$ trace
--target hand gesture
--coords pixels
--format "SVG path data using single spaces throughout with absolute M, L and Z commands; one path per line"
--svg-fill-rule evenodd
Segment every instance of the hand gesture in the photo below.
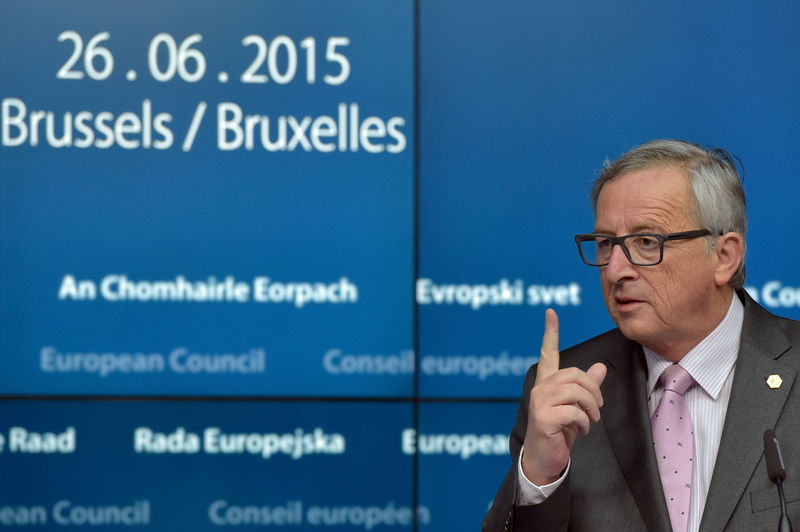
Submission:
M 603 363 L 596 363 L 585 372 L 577 368 L 559 369 L 558 330 L 558 319 L 554 310 L 547 309 L 545 328 L 535 382 L 530 394 L 527 431 L 525 439 L 522 466 L 526 477 L 535 484 L 541 486 L 557 480 L 567 466 L 571 448 L 578 434 L 588 434 L 591 423 L 599 421 L 603 401 L 600 386 L 606 376 L 607 368 Z

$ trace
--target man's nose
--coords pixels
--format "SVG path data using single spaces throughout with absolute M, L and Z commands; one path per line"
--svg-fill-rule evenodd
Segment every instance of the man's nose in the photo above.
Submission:
M 604 269 L 604 273 L 608 280 L 615 283 L 627 278 L 632 278 L 636 276 L 638 272 L 636 268 L 628 259 L 622 248 L 621 244 L 613 246 L 608 263 Z

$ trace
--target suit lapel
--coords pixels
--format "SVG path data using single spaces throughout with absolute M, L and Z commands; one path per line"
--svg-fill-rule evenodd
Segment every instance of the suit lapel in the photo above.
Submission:
M 627 340 L 623 346 L 608 356 L 609 370 L 603 385 L 604 403 L 614 407 L 604 408 L 601 414 L 608 437 L 618 462 L 647 528 L 651 532 L 670 531 L 669 519 L 653 449 L 647 403 L 646 380 L 647 371 L 641 346 Z
M 763 453 L 763 432 L 775 426 L 796 376 L 796 371 L 788 362 L 780 360 L 780 356 L 790 348 L 791 344 L 772 316 L 745 295 L 745 315 L 739 354 L 737 358 L 731 394 L 714 470 L 700 528 L 701 531 L 719 531 L 724 529 L 736 507 L 739 503 Z M 784 381 L 779 389 L 772 389 L 766 385 L 767 376 L 779 374 Z

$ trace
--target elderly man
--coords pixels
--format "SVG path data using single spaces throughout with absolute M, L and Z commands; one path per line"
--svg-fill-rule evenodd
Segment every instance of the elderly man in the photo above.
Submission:
M 677 531 L 774 530 L 780 516 L 778 492 L 767 476 L 763 455 L 763 433 L 774 428 L 788 469 L 785 488 L 790 516 L 800 523 L 800 489 L 800 468 L 797 439 L 800 434 L 800 392 L 793 386 L 800 359 L 800 323 L 773 316 L 744 293 L 745 201 L 740 179 L 727 153 L 681 141 L 663 140 L 639 146 L 606 167 L 591 190 L 596 222 L 593 233 L 575 236 L 583 262 L 598 268 L 606 306 L 618 328 L 558 354 L 558 316 L 548 309 L 540 361 L 526 376 L 523 396 L 509 444 L 514 462 L 484 521 L 483 530 Z

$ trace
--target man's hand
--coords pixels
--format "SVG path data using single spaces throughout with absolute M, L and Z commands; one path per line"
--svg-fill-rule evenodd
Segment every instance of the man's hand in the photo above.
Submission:
M 547 309 L 545 329 L 535 382 L 530 394 L 527 431 L 525 439 L 522 467 L 526 477 L 535 484 L 541 486 L 557 480 L 568 464 L 571 448 L 579 432 L 584 435 L 588 433 L 591 421 L 596 422 L 600 419 L 600 408 L 603 404 L 600 386 L 606 376 L 607 368 L 603 363 L 596 363 L 586 372 L 573 368 L 559 369 L 558 330 L 558 320 L 555 310 Z

